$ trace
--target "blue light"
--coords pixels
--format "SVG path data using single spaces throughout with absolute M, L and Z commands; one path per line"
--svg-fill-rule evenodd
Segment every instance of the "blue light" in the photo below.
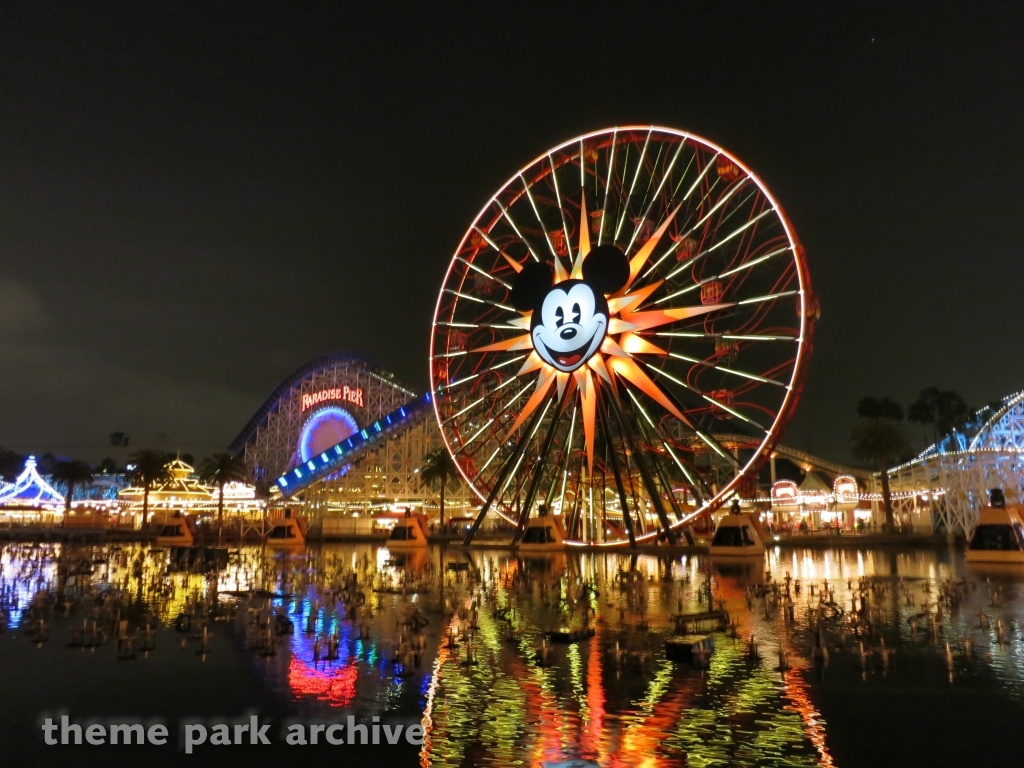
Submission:
M 307 462 L 341 442 L 355 432 L 358 428 L 356 420 L 348 411 L 335 406 L 318 409 L 309 417 L 302 428 L 298 443 L 298 452 L 302 462 Z
M 287 487 L 288 483 L 284 476 L 278 478 L 278 484 L 282 486 Z
M 431 393 L 426 393 L 418 400 L 412 402 L 408 408 L 403 406 L 380 418 L 370 427 L 356 431 L 355 421 L 349 422 L 354 431 L 345 438 L 328 447 L 324 446 L 324 452 L 320 454 L 322 466 L 318 467 L 308 456 L 301 456 L 309 469 L 307 478 L 303 474 L 305 470 L 295 469 L 295 488 L 288 491 L 293 492 L 320 478 L 327 477 L 333 460 L 338 467 L 349 453 L 353 453 L 365 445 L 372 445 L 378 437 L 388 434 L 408 420 L 421 415 L 425 407 L 433 399 Z M 316 430 L 310 428 L 318 416 L 326 427 L 329 422 L 337 423 L 338 412 L 352 418 L 344 410 L 331 407 L 317 412 L 304 426 L 304 436 L 311 437 Z M 288 486 L 288 482 L 282 476 L 279 483 L 282 487 Z M 352 464 L 342 466 L 340 471 L 343 475 Z M 332 447 L 336 456 L 328 456 Z

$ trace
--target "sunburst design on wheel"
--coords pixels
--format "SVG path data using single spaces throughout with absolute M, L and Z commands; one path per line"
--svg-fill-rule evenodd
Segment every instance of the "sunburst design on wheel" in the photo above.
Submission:
M 658 127 L 627 127 L 586 135 L 545 153 L 506 183 L 477 217 L 452 260 L 437 304 L 431 347 L 431 372 L 438 423 L 461 472 L 484 503 L 475 527 L 491 509 L 515 525 L 517 539 L 531 511 L 541 504 L 560 515 L 575 544 L 635 543 L 661 534 L 674 542 L 677 528 L 731 496 L 745 475 L 751 477 L 777 441 L 797 399 L 816 311 L 801 249 L 786 218 L 763 184 L 732 155 L 696 136 Z

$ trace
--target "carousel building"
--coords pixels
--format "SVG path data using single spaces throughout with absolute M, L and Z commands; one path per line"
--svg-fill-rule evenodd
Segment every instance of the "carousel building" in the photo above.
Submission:
M 54 522 L 62 517 L 66 498 L 39 474 L 34 456 L 29 456 L 26 460 L 23 470 L 12 484 L 0 484 L 0 516 L 12 521 L 23 522 Z

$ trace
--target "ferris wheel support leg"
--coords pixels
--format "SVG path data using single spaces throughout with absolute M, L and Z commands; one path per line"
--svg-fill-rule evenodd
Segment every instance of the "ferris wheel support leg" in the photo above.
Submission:
M 665 474 L 663 469 L 655 457 L 652 461 L 655 467 L 655 470 L 663 486 L 668 489 L 668 498 L 674 515 L 677 521 L 682 521 L 684 516 L 682 511 L 679 506 L 672 491 L 672 486 Z
M 486 515 L 504 484 L 509 473 L 528 444 L 531 436 L 543 411 L 538 409 L 527 425 L 514 450 L 504 462 L 491 490 L 474 523 L 463 542 L 463 546 L 469 546 L 482 523 Z
M 573 394 L 567 389 L 565 398 L 558 405 L 550 423 L 541 452 L 538 458 L 535 470 L 530 482 L 515 533 L 513 537 L 513 545 L 518 544 L 523 535 L 543 474 L 558 425 L 561 419 L 565 400 Z
M 556 465 L 556 470 L 552 475 L 552 479 L 547 492 L 544 495 L 544 502 L 548 509 L 550 510 L 558 487 L 559 473 Z
M 674 515 L 677 521 L 683 521 L 684 515 L 674 495 L 671 491 L 672 485 L 665 473 L 663 466 L 658 462 L 657 457 L 652 457 L 652 462 L 659 479 L 664 487 L 669 489 L 668 498 Z M 636 420 L 641 436 L 646 443 L 655 444 L 648 432 L 642 421 Z M 659 442 L 668 449 L 668 444 L 664 437 L 655 429 L 655 437 L 657 442 Z M 697 488 L 693 486 L 692 490 L 695 496 L 699 497 L 699 493 Z
M 677 540 L 675 533 L 672 529 L 661 498 L 660 493 L 655 485 L 644 456 L 637 448 L 631 432 L 627 427 L 627 422 L 622 412 L 621 404 L 619 400 L 618 393 L 613 391 L 609 400 L 615 415 L 640 474 L 643 483 L 654 507 L 669 544 L 674 546 Z
M 621 476 L 621 471 L 616 451 L 610 448 L 608 452 L 619 497 L 623 520 L 629 539 L 631 548 L 636 548 L 636 541 L 631 514 L 629 510 L 629 506 Z M 601 430 L 603 432 L 606 444 L 612 447 L 611 434 L 607 423 L 607 419 L 601 399 L 599 399 L 597 411 Z

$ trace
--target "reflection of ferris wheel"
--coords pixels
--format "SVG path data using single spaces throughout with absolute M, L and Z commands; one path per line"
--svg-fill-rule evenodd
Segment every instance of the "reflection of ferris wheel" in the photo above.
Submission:
M 431 375 L 441 432 L 461 472 L 485 504 L 470 537 L 490 510 L 517 526 L 517 540 L 531 511 L 541 504 L 562 517 L 568 536 L 576 543 L 613 544 L 662 537 L 675 542 L 677 528 L 734 494 L 743 476 L 754 473 L 779 439 L 798 399 L 817 311 L 801 246 L 784 213 L 761 181 L 731 154 L 697 136 L 660 127 L 627 127 L 587 134 L 545 153 L 510 179 L 483 209 L 463 239 L 449 267 L 436 308 L 431 346 Z M 728 469 L 724 478 L 706 471 L 711 462 Z

